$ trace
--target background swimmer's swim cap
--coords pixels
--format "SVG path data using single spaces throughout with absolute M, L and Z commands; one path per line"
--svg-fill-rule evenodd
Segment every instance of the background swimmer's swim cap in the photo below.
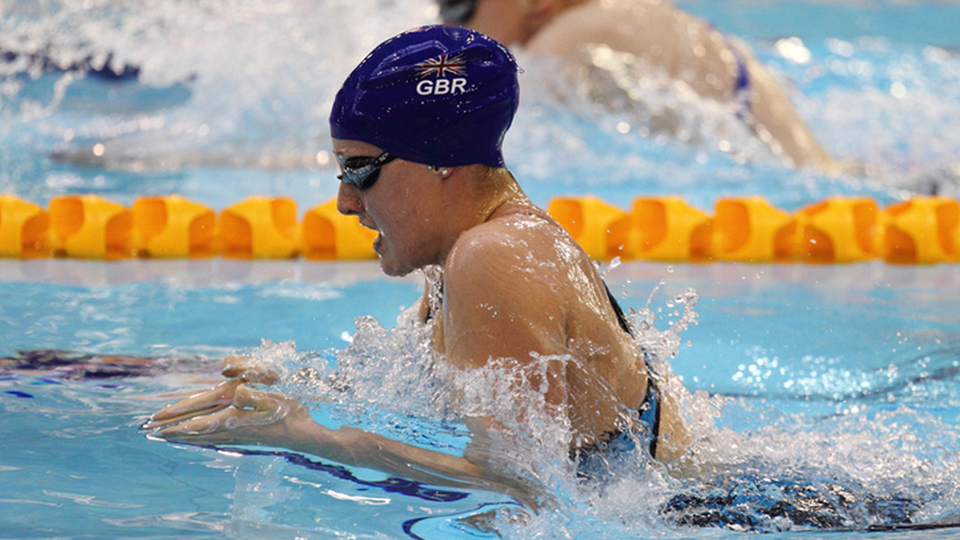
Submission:
M 519 105 L 518 69 L 513 55 L 501 44 L 482 34 L 465 28 L 448 26 L 427 26 L 405 32 L 384 42 L 372 51 L 349 76 L 336 96 L 330 119 L 332 138 L 346 140 L 358 140 L 372 144 L 402 159 L 434 166 L 452 166 L 483 164 L 499 167 L 504 165 L 501 150 L 502 140 Z

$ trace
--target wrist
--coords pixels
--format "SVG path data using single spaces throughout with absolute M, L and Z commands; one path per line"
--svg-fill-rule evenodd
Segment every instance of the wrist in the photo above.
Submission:
M 314 455 L 339 462 L 345 463 L 344 459 L 348 457 L 342 443 L 341 430 L 332 430 L 315 421 L 309 415 L 289 424 L 287 430 L 287 436 L 289 443 L 287 448 L 300 452 Z

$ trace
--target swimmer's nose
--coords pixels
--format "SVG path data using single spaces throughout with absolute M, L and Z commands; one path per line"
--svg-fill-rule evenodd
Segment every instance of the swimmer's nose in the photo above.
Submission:
M 337 208 L 340 213 L 346 215 L 356 215 L 362 212 L 364 208 L 360 195 L 359 188 L 342 181 L 339 188 L 337 200 Z

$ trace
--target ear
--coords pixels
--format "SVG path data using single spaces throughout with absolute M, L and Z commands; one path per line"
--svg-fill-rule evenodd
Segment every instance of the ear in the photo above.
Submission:
M 426 166 L 430 171 L 442 177 L 442 178 L 446 178 L 453 174 L 455 167 L 448 167 Z

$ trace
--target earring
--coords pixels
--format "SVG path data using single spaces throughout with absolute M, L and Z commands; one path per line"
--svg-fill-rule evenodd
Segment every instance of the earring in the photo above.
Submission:
M 447 169 L 442 169 L 440 172 L 441 176 L 443 176 L 445 177 L 449 175 L 450 173 L 451 172 Z

